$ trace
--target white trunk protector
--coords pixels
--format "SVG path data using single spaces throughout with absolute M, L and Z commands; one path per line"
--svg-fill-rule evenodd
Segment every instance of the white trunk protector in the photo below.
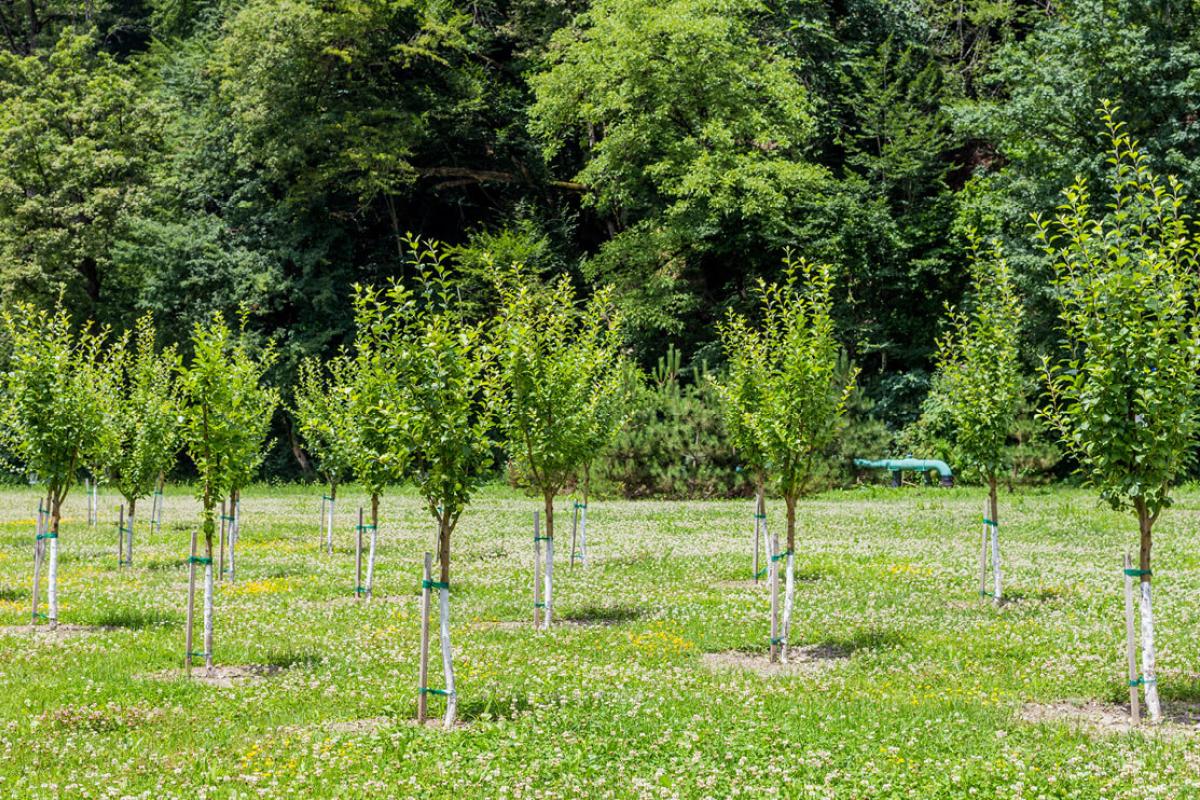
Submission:
M 544 605 L 543 628 L 548 631 L 552 625 L 553 603 L 552 589 L 553 585 L 554 538 L 547 538 L 546 543 L 546 558 L 544 580 Z
M 1156 657 L 1151 595 L 1151 583 L 1144 579 L 1140 584 L 1140 613 L 1142 648 L 1142 679 L 1144 683 L 1145 702 L 1151 721 L 1155 723 L 1159 722 L 1162 716 L 1159 696 L 1156 683 Z
M 376 555 L 377 531 L 375 527 L 371 527 L 370 532 L 367 569 L 364 589 L 365 594 L 368 599 L 372 597 L 373 585 L 373 577 L 375 565 Z
M 457 699 L 455 686 L 449 624 L 449 590 L 445 588 L 439 588 L 439 618 L 440 640 L 444 673 L 446 698 L 447 700 L 444 727 L 448 729 L 452 728 L 455 722 L 457 710 Z
M 210 560 L 204 567 L 203 627 L 204 635 L 204 651 L 205 665 L 208 670 L 212 670 L 213 662 L 212 652 L 213 648 L 214 586 L 213 566 Z
M 586 566 L 587 555 L 586 546 L 587 506 L 585 502 L 581 509 L 580 526 L 580 558 L 581 566 Z
M 785 565 L 785 595 L 782 628 L 782 635 L 781 650 L 783 663 L 787 663 L 790 631 L 794 601 L 794 555 L 789 551 L 786 557 Z
M 1000 561 L 1000 553 L 998 537 L 998 525 L 993 523 L 991 533 L 992 556 L 993 566 L 993 592 L 994 600 L 997 605 L 1001 604 L 1002 594 L 1002 577 Z
M 51 537 L 45 540 L 48 544 L 48 620 L 51 628 L 56 627 L 58 619 L 58 588 L 57 584 L 58 562 L 58 541 L 56 535 L 51 535 Z

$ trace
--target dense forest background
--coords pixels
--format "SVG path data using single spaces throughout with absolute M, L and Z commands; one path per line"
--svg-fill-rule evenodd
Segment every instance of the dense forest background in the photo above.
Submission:
M 960 302 L 966 279 L 966 231 L 1002 240 L 1028 307 L 1024 347 L 1030 366 L 1056 343 L 1048 266 L 1030 235 L 1029 213 L 1052 211 L 1073 176 L 1101 174 L 1106 147 L 1095 109 L 1111 98 L 1159 171 L 1175 173 L 1194 197 L 1200 173 L 1200 3 L 1165 0 L 842 0 L 110 0 L 0 0 L 0 294 L 52 303 L 61 291 L 74 315 L 125 329 L 149 310 L 169 337 L 184 345 L 192 324 L 218 310 L 248 309 L 254 335 L 277 338 L 282 354 L 274 379 L 286 389 L 301 357 L 334 352 L 352 336 L 351 286 L 405 274 L 410 235 L 436 238 L 454 250 L 464 303 L 489 311 L 491 265 L 522 262 L 535 273 L 570 272 L 583 287 L 612 283 L 630 322 L 632 351 L 651 376 L 640 432 L 624 436 L 607 474 L 630 494 L 728 492 L 730 464 L 702 372 L 721 367 L 715 326 L 729 308 L 748 310 L 756 278 L 777 275 L 787 249 L 837 267 L 837 321 L 847 360 L 864 370 L 844 453 L 871 456 L 928 445 L 937 410 L 924 407 L 944 305 Z M 288 477 L 303 469 L 286 416 L 281 416 L 271 474 Z M 1055 466 L 1031 419 L 1013 439 L 1035 473 Z

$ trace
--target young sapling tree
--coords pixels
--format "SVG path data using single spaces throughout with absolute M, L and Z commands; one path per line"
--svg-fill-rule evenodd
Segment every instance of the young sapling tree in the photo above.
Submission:
M 382 313 L 377 321 L 378 340 L 394 377 L 395 390 L 387 395 L 386 416 L 393 421 L 388 433 L 395 439 L 389 451 L 405 454 L 405 476 L 412 480 L 437 525 L 438 580 L 426 573 L 423 582 L 418 721 L 425 721 L 428 694 L 446 695 L 445 727 L 453 726 L 457 709 L 449 626 L 449 602 L 451 566 L 451 536 L 476 487 L 490 476 L 493 463 L 492 419 L 488 389 L 492 358 L 484 328 L 463 318 L 460 314 L 452 275 L 436 243 L 410 240 L 411 258 L 419 278 L 415 291 L 394 283 L 380 299 Z M 427 686 L 429 645 L 430 593 L 436 588 L 439 600 L 439 625 L 445 688 L 437 691 Z
M 499 286 L 502 301 L 495 339 L 498 378 L 494 399 L 500 429 L 508 451 L 522 477 L 543 497 L 545 520 L 546 564 L 541 626 L 548 628 L 553 619 L 554 499 L 592 452 L 593 422 L 589 406 L 600 377 L 611 369 L 620 352 L 620 320 L 611 301 L 611 289 L 601 289 L 581 306 L 569 277 L 565 275 L 547 285 L 538 284 L 516 267 L 505 275 Z M 538 604 L 535 600 L 534 625 L 539 624 Z
M 1198 239 L 1178 180 L 1171 176 L 1164 181 L 1150 171 L 1146 158 L 1107 104 L 1100 110 L 1111 140 L 1109 198 L 1101 209 L 1094 208 L 1088 181 L 1079 178 L 1064 194 L 1065 200 L 1052 220 L 1035 217 L 1041 241 L 1055 268 L 1064 355 L 1043 361 L 1049 400 L 1043 414 L 1079 465 L 1079 471 L 1114 509 L 1131 511 L 1137 518 L 1140 545 L 1138 563 L 1129 573 L 1140 580 L 1141 676 L 1132 683 L 1142 685 L 1151 722 L 1161 721 L 1151 594 L 1153 530 L 1160 515 L 1171 503 L 1171 488 L 1193 461 L 1196 435 L 1200 430 L 1200 319 L 1198 315 Z
M 332 553 L 334 514 L 338 486 L 351 472 L 351 461 L 347 441 L 351 394 L 349 388 L 337 384 L 316 359 L 310 358 L 301 362 L 295 389 L 293 415 L 304 448 L 315 461 L 317 471 L 328 485 L 329 493 L 322 505 L 322 532 L 323 546 Z
M 776 660 L 780 652 L 786 663 L 794 596 L 794 561 L 797 501 L 809 488 L 816 460 L 838 435 L 843 423 L 847 400 L 854 385 L 857 369 L 851 369 L 848 376 L 839 363 L 840 346 L 835 337 L 831 315 L 833 278 L 829 266 L 788 257 L 782 283 L 759 282 L 761 324 L 754 336 L 744 334 L 750 327 L 733 312 L 722 330 L 728 354 L 732 347 L 750 347 L 746 357 L 757 360 L 759 373 L 757 401 L 742 414 L 742 421 L 752 433 L 768 474 L 775 481 L 786 506 L 786 550 L 771 553 L 772 564 L 784 560 L 786 582 L 781 633 L 772 613 L 771 661 Z M 778 609 L 778 579 L 772 581 L 772 609 Z
M 576 478 L 581 500 L 575 503 L 572 528 L 571 563 L 573 567 L 576 554 L 576 534 L 578 534 L 578 553 L 581 565 L 586 566 L 587 552 L 587 521 L 593 463 L 611 447 L 632 416 L 634 390 L 643 378 L 636 366 L 627 358 L 613 351 L 611 361 L 602 354 L 594 358 L 597 365 L 594 390 L 585 410 L 588 418 L 588 432 Z M 607 347 L 609 343 L 606 339 L 595 339 L 592 346 Z
M 102 464 L 115 447 L 113 417 L 119 358 L 110 358 L 106 350 L 106 330 L 94 330 L 90 324 L 76 333 L 61 303 L 51 312 L 23 302 L 14 302 L 0 312 L 11 352 L 4 380 L 7 424 L 3 425 L 7 448 L 24 467 L 45 482 L 47 518 L 35 544 L 35 584 L 33 588 L 32 625 L 43 616 L 39 609 L 40 577 L 43 555 L 46 563 L 48 608 L 45 617 L 53 630 L 58 624 L 58 542 L 63 503 L 82 463 Z
M 185 666 L 190 670 L 193 656 L 202 655 L 207 669 L 211 672 L 213 660 L 213 562 L 217 503 L 227 497 L 245 470 L 247 427 L 251 415 L 269 416 L 277 403 L 276 391 L 262 386 L 263 375 L 276 359 L 274 347 L 269 345 L 257 356 L 251 352 L 244 335 L 244 317 L 239 337 L 235 336 L 220 313 L 216 313 L 205 323 L 196 323 L 192 336 L 192 356 L 188 365 L 180 370 L 180 389 L 183 417 L 181 435 L 198 474 L 196 494 L 202 505 L 202 526 L 205 554 L 199 557 L 195 551 L 195 538 L 190 556 L 192 583 L 195 565 L 203 566 L 204 593 L 203 606 L 203 653 L 192 652 L 193 614 L 190 589 L 187 621 Z
M 147 315 L 138 320 L 120 369 L 121 380 L 116 403 L 116 424 L 117 440 L 111 470 L 114 484 L 124 499 L 126 506 L 125 521 L 127 553 L 125 563 L 132 563 L 137 500 L 148 497 L 157 488 L 161 474 L 169 468 L 179 450 L 180 407 L 175 380 L 180 362 L 173 347 L 156 351 L 156 331 L 151 317 Z
M 760 540 L 765 541 L 767 534 L 765 494 L 767 477 L 767 460 L 751 421 L 761 406 L 765 364 L 760 360 L 763 344 L 759 333 L 745 318 L 738 315 L 730 315 L 721 326 L 720 332 L 728 361 L 724 378 L 714 383 L 722 407 L 726 431 L 742 463 L 751 474 L 755 487 L 752 570 L 756 583 L 762 573 L 759 562 Z
M 938 341 L 936 389 L 942 396 L 954 428 L 955 443 L 967 466 L 978 470 L 989 490 L 984 519 L 980 592 L 992 595 L 997 606 L 1003 601 L 998 529 L 999 521 L 997 495 L 997 482 L 1006 469 L 1006 446 L 1024 396 L 1024 382 L 1019 357 L 1019 338 L 1022 321 L 1022 306 L 1013 284 L 1011 272 L 998 243 L 983 251 L 978 236 L 970 232 L 970 299 L 966 310 L 950 309 L 946 332 Z M 989 593 L 985 584 L 988 533 L 991 537 L 992 589 Z
M 402 438 L 394 435 L 390 410 L 397 406 L 398 376 L 387 352 L 394 322 L 391 317 L 396 312 L 385 291 L 374 287 L 355 286 L 354 300 L 356 331 L 353 355 L 334 358 L 329 365 L 332 385 L 349 389 L 345 401 L 348 420 L 344 427 L 345 455 L 354 476 L 370 496 L 370 522 L 359 527 L 360 542 L 364 527 L 370 534 L 365 582 L 360 572 L 356 576 L 355 595 L 368 599 L 372 596 L 378 537 L 380 499 L 386 487 L 404 479 L 408 455 Z

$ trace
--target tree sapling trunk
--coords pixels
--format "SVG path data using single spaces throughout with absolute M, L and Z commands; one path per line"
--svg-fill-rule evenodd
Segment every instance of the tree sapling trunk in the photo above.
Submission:
M 991 538 L 993 585 L 993 599 L 996 606 L 1000 606 L 1002 602 L 1002 577 L 1000 561 L 1000 550 L 998 534 L 997 480 L 994 473 L 989 476 L 989 493 L 988 502 L 991 525 Z
M 52 503 L 50 529 L 45 535 L 47 544 L 48 560 L 47 580 L 48 620 L 51 630 L 56 630 L 58 622 L 58 537 L 61 515 L 62 495 L 56 493 Z
M 1143 685 L 1147 710 L 1151 723 L 1157 724 L 1162 718 L 1161 707 L 1156 681 L 1156 657 L 1151 592 L 1151 566 L 1152 528 L 1155 521 L 1141 498 L 1137 498 L 1135 505 L 1138 516 L 1140 537 L 1139 560 L 1141 644 L 1142 670 L 1141 680 Z
M 546 492 L 544 497 L 545 513 L 545 541 L 546 547 L 545 556 L 543 624 L 543 629 L 549 630 L 553 621 L 553 573 L 554 551 L 554 492 Z
M 797 497 L 785 497 L 785 502 L 787 509 L 787 547 L 784 553 L 785 575 L 785 590 L 781 642 L 782 661 L 787 664 L 790 631 L 794 602 L 794 557 Z
M 378 493 L 373 493 L 371 497 L 371 522 L 369 528 L 370 532 L 366 574 L 365 593 L 367 600 L 373 596 L 373 581 L 375 569 L 378 527 L 378 519 L 379 497 Z

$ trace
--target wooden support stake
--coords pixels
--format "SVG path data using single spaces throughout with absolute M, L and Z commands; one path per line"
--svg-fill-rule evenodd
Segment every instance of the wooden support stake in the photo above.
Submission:
M 988 549 L 989 527 L 986 521 L 988 517 L 987 512 L 989 504 L 986 498 L 985 501 L 982 525 L 982 544 L 980 562 L 980 587 L 979 589 L 980 597 L 984 597 L 988 595 L 987 584 L 987 555 Z
M 355 567 L 355 596 L 361 599 L 363 590 L 362 581 L 362 550 L 363 542 L 362 538 L 363 526 L 363 508 L 360 506 L 358 514 L 358 523 L 356 531 Z
M 328 500 L 326 496 L 322 495 L 320 515 L 319 551 L 324 552 L 325 548 L 327 517 L 327 506 Z
M 1134 580 L 1131 574 L 1132 568 L 1131 555 L 1127 552 L 1124 557 L 1123 567 L 1124 573 L 1126 636 L 1126 643 L 1131 721 L 1135 726 L 1140 724 L 1140 705 L 1139 701 L 1136 632 L 1134 589 Z
M 231 502 L 231 514 L 229 540 L 229 582 L 235 582 L 236 576 L 236 548 L 240 532 L 240 492 L 234 492 L 234 498 Z
M 119 506 L 118 524 L 117 522 L 118 531 L 118 567 L 123 566 L 125 562 L 125 543 L 124 539 L 125 533 L 125 529 L 124 506 Z
M 185 671 L 189 677 L 191 673 L 194 641 L 194 623 L 195 589 L 197 545 L 197 531 L 193 528 L 191 536 L 190 556 L 189 561 L 187 602 L 185 632 L 185 659 L 184 663 Z
M 765 504 L 761 488 L 756 491 L 756 497 L 754 509 L 753 556 L 753 580 L 757 584 L 760 572 L 760 540 L 762 515 L 764 514 Z
M 539 511 L 534 511 L 534 557 L 533 606 L 533 621 L 535 630 L 539 629 L 541 624 L 541 610 L 542 606 L 541 593 L 541 566 L 542 554 L 540 528 L 540 518 Z
M 577 534 L 580 512 L 579 504 L 574 502 L 572 529 L 570 568 L 573 569 L 575 561 L 575 557 L 577 545 Z
M 34 576 L 32 592 L 32 603 L 31 626 L 36 626 L 40 601 L 41 567 L 44 556 L 44 541 L 43 536 L 46 531 L 45 514 L 42 502 L 39 498 L 39 506 L 36 527 Z
M 226 532 L 226 519 L 227 515 L 226 506 L 226 501 L 222 499 L 221 506 L 220 533 L 219 538 L 218 577 L 223 577 L 225 573 L 225 554 Z
M 770 603 L 770 637 L 769 660 L 773 663 L 778 660 L 779 646 L 779 599 L 778 562 L 775 557 L 779 551 L 778 535 L 768 538 L 768 564 Z
M 422 724 L 426 721 L 428 713 L 427 695 L 430 637 L 431 590 L 429 583 L 432 579 L 432 555 L 429 551 L 424 556 L 424 567 L 420 610 L 421 618 L 419 664 L 419 685 L 417 719 Z
M 135 512 L 132 508 L 126 521 L 127 531 L 127 551 L 126 564 L 131 567 L 133 563 L 134 540 L 135 518 Z

